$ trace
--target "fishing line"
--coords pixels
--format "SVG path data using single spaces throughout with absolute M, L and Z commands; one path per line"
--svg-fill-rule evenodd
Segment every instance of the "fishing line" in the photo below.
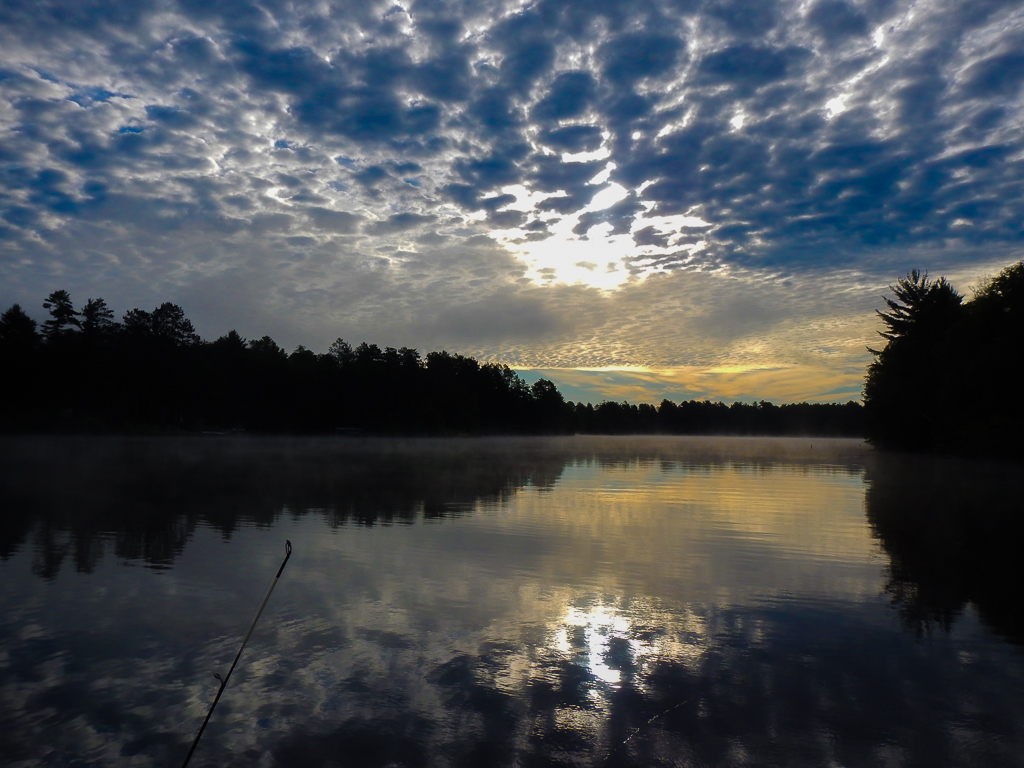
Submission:
M 681 707 L 689 702 L 691 698 L 687 698 L 673 706 L 648 719 L 642 726 L 633 728 L 631 733 L 622 741 L 612 746 L 609 750 L 601 764 L 605 765 L 615 752 L 619 750 L 640 733 L 643 727 L 651 725 L 654 721 L 659 719 Z
M 184 761 L 182 768 L 186 768 L 192 756 L 220 698 L 227 685 L 228 681 L 238 662 L 247 643 L 250 638 L 261 615 L 292 553 L 292 546 L 290 540 L 286 540 L 285 550 L 286 554 L 275 576 L 270 584 L 251 624 L 245 636 L 233 662 L 225 677 L 221 678 L 218 673 L 214 676 L 221 681 L 220 687 L 214 700 Z

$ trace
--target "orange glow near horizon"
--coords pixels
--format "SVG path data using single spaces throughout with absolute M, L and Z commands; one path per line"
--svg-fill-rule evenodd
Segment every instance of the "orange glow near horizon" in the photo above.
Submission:
M 596 403 L 604 401 L 656 404 L 665 399 L 673 400 L 754 401 L 767 400 L 778 404 L 794 402 L 843 402 L 860 399 L 864 373 L 860 370 L 838 370 L 808 366 L 772 367 L 747 366 L 685 367 L 667 369 L 615 366 L 599 368 L 517 368 L 530 382 L 542 377 L 554 381 L 567 400 Z

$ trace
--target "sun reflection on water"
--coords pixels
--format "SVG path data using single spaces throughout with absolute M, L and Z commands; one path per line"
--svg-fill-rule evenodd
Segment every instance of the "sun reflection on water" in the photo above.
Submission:
M 569 606 L 550 633 L 550 650 L 577 665 L 592 677 L 591 698 L 600 699 L 603 694 L 617 689 L 627 682 L 639 691 L 645 690 L 644 680 L 656 662 L 667 659 L 696 672 L 711 644 L 707 619 L 691 609 L 671 611 L 656 606 L 649 600 L 632 600 L 625 604 L 609 599 L 598 599 Z
M 620 671 L 609 666 L 606 660 L 609 650 L 610 641 L 614 638 L 628 638 L 630 625 L 628 619 L 616 611 L 612 606 L 597 604 L 587 608 L 571 607 L 562 621 L 562 626 L 556 630 L 553 645 L 556 650 L 564 654 L 575 653 L 576 658 L 588 670 L 600 680 L 611 685 L 619 684 L 621 676 Z M 582 647 L 572 641 L 574 636 L 579 637 L 582 641 Z

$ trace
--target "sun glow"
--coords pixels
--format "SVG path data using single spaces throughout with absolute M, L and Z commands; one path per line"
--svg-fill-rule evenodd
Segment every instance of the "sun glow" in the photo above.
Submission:
M 825 103 L 825 107 L 827 114 L 827 116 L 830 120 L 848 109 L 844 100 L 845 96 L 840 96 L 831 99 Z
M 491 235 L 509 251 L 524 261 L 528 268 L 527 277 L 542 284 L 582 284 L 608 291 L 643 278 L 658 270 L 657 261 L 660 256 L 688 252 L 690 257 L 707 246 L 708 240 L 695 231 L 712 225 L 693 213 L 671 216 L 644 216 L 633 218 L 628 232 L 616 231 L 618 225 L 612 207 L 629 197 L 630 190 L 618 183 L 606 181 L 616 166 L 610 162 L 590 183 L 608 185 L 596 193 L 590 203 L 572 215 L 563 217 L 540 210 L 541 203 L 557 195 L 534 192 L 521 185 L 505 186 L 500 192 L 516 197 L 515 202 L 503 207 L 503 211 L 519 211 L 547 224 L 544 239 L 537 239 L 537 231 L 518 227 L 491 230 Z M 633 235 L 641 230 L 653 231 L 655 236 L 639 243 Z M 469 217 L 470 221 L 483 223 L 487 217 L 486 211 L 477 211 Z M 590 225 L 582 232 L 581 220 Z M 641 203 L 649 211 L 651 204 Z M 641 193 L 646 183 L 636 190 Z
M 584 240 L 572 231 L 578 221 L 578 216 L 564 218 L 550 227 L 551 236 L 544 240 L 533 242 L 515 242 L 522 237 L 501 238 L 507 248 L 521 258 L 530 269 L 526 275 L 539 282 L 579 283 L 602 289 L 615 289 L 630 279 L 623 260 L 635 247 L 630 235 L 608 236 L 611 226 L 605 223 L 594 226 Z
M 708 366 L 679 366 L 669 368 L 621 365 L 563 368 L 517 366 L 517 370 L 529 372 L 529 379 L 546 378 L 555 382 L 568 399 L 581 402 L 623 401 L 656 403 L 666 398 L 673 401 L 712 399 L 728 402 L 764 399 L 776 402 L 829 402 L 861 399 L 862 369 L 851 371 L 839 370 L 824 363 L 816 365 L 789 365 L 767 360 L 763 362 L 723 364 Z

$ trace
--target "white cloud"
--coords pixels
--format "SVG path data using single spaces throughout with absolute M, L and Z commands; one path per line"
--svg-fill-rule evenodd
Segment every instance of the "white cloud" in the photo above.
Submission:
M 66 286 L 78 300 L 99 294 L 120 310 L 165 300 L 181 301 L 208 336 L 242 325 L 248 333 L 315 345 L 340 334 L 402 345 L 452 344 L 529 365 L 775 364 L 774 349 L 812 355 L 821 345 L 803 330 L 823 316 L 870 318 L 884 285 L 912 268 L 975 275 L 1020 258 L 1022 76 L 1015 58 L 1024 17 L 1017 8 L 907 2 L 869 8 L 835 3 L 831 17 L 788 1 L 757 19 L 682 13 L 655 0 L 637 0 L 625 33 L 614 8 L 589 7 L 575 15 L 555 4 L 439 3 L 433 11 L 387 3 L 255 8 L 242 0 L 227 13 L 218 6 L 199 12 L 114 3 L 87 14 L 69 6 L 59 18 L 6 6 L 0 29 L 0 239 L 0 304 L 21 303 L 34 312 L 49 291 Z M 838 296 L 814 295 L 833 270 L 859 271 L 876 287 L 851 311 Z M 783 273 L 809 295 L 779 300 L 783 314 L 757 315 L 746 298 L 736 309 L 732 291 L 755 299 Z M 513 323 L 510 307 L 543 307 L 544 323 Z M 738 339 L 715 349 L 715 337 L 729 328 Z M 488 319 L 488 296 L 519 297 L 496 302 Z M 847 362 L 864 358 L 840 345 Z M 630 304 L 641 290 L 651 303 Z M 625 56 L 638 44 L 646 56 Z

